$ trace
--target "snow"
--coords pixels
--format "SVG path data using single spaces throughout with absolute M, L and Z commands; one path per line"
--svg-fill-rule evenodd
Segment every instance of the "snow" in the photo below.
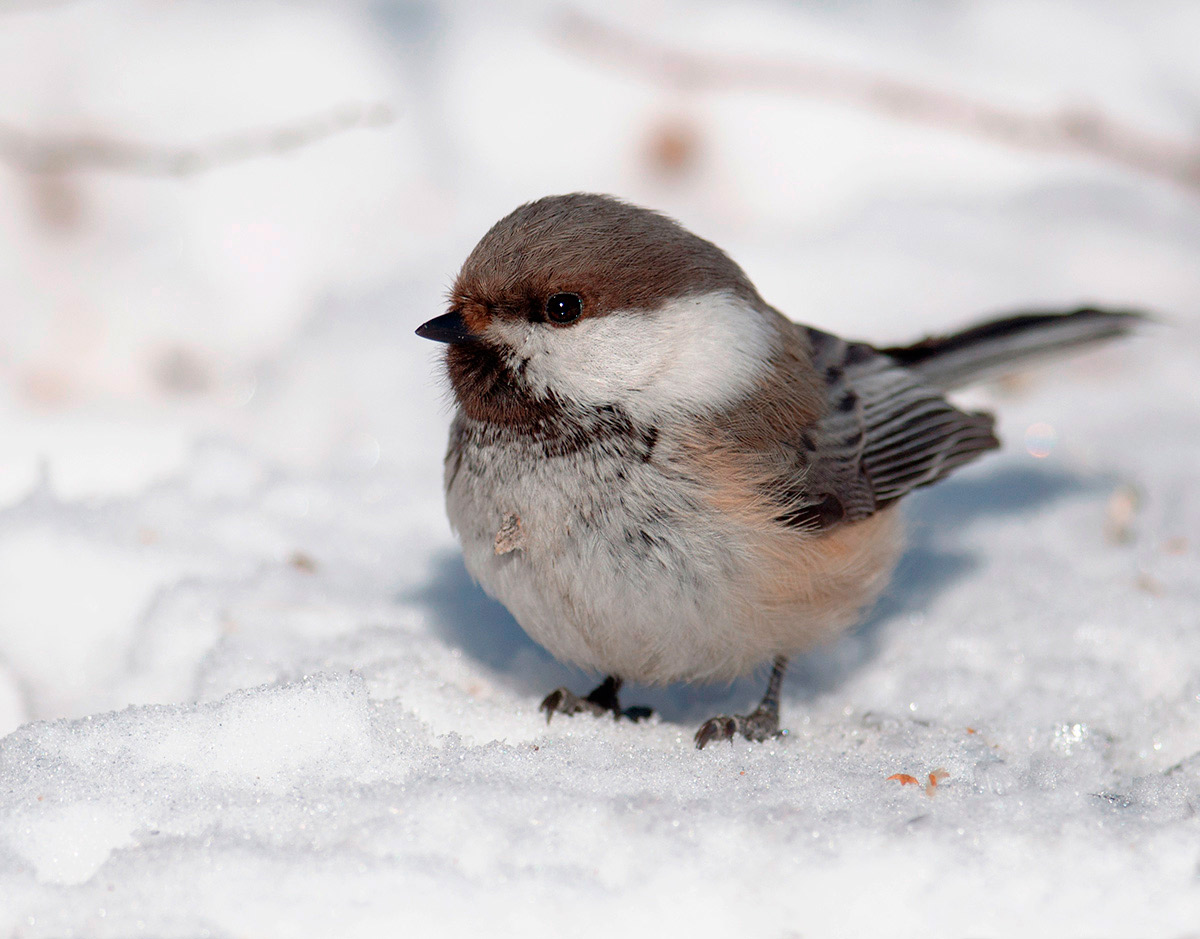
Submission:
M 1200 493 L 1200 193 L 1085 156 L 1020 151 L 815 98 L 759 88 L 676 89 L 603 61 L 551 6 L 374 2 L 304 5 L 77 1 L 0 10 L 0 126 L 188 147 L 258 127 L 290 127 L 348 104 L 387 106 L 394 120 L 176 179 L 103 169 L 30 175 L 0 152 L 0 734 L 0 934 L 20 937 L 736 934 L 758 936 L 998 935 L 1183 936 L 1200 924 Z M 965 402 L 997 410 L 1006 449 L 909 500 L 910 548 L 889 593 L 856 632 L 795 662 L 784 689 L 785 739 L 693 749 L 690 734 L 707 716 L 752 705 L 762 681 L 712 688 L 627 689 L 624 701 L 656 707 L 650 724 L 542 718 L 536 705 L 557 684 L 585 692 L 594 678 L 555 662 L 467 578 L 441 506 L 441 456 L 450 412 L 431 344 L 415 339 L 475 238 L 523 199 L 573 188 L 613 192 L 667 211 L 732 252 L 768 298 L 796 318 L 849 335 L 893 343 L 1027 305 L 1130 304 L 1158 310 L 1163 322 L 1129 341 L 968 393 Z M 1082 3 L 593 5 L 593 14 L 659 42 L 712 54 L 819 57 L 1047 114 L 1083 102 L 1154 134 L 1186 140 L 1194 128 L 1197 9 L 1183 0 L 1140 9 Z M 654 141 L 683 134 L 683 164 L 655 162 Z

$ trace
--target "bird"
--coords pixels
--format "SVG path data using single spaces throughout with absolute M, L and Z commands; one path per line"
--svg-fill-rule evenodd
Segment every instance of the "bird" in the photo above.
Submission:
M 899 501 L 999 446 L 992 414 L 959 409 L 946 393 L 1037 359 L 1126 334 L 1143 318 L 1137 311 L 1092 308 L 1011 315 L 907 346 L 879 348 L 794 322 L 764 300 L 743 270 L 723 250 L 660 213 L 607 195 L 572 193 L 528 201 L 497 222 L 470 252 L 452 284 L 448 311 L 419 326 L 416 335 L 446 344 L 444 364 L 455 404 L 444 468 L 445 505 L 469 574 L 508 609 L 525 632 L 557 658 L 605 677 L 586 696 L 558 687 L 540 704 L 547 717 L 587 713 L 642 720 L 651 709 L 620 706 L 622 684 L 730 682 L 770 663 L 771 674 L 761 703 L 749 714 L 722 714 L 703 722 L 693 739 L 699 749 L 716 739 L 764 741 L 780 735 L 779 695 L 789 659 L 852 628 L 885 587 L 903 549 Z

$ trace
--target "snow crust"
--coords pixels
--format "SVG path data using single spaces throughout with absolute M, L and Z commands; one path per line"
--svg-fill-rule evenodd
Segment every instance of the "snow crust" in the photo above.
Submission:
M 395 120 L 177 180 L 103 170 L 31 175 L 0 157 L 0 730 L 0 932 L 17 937 L 507 935 L 880 936 L 1185 936 L 1200 922 L 1200 216 L 1200 194 L 1085 157 L 1024 152 L 802 96 L 753 88 L 676 92 L 602 61 L 553 6 L 379 2 L 331 5 L 81 2 L 0 9 L 0 124 L 43 134 L 92 132 L 172 146 L 288 123 L 349 102 L 387 104 Z M 752 706 L 762 687 L 626 689 L 625 700 L 657 709 L 648 725 L 541 718 L 537 702 L 560 683 L 585 692 L 596 678 L 557 664 L 467 578 L 441 507 L 441 456 L 449 413 L 433 349 L 411 330 L 438 311 L 458 263 L 490 223 L 527 198 L 578 189 L 613 192 L 669 212 L 731 252 L 769 300 L 795 318 L 851 336 L 896 343 L 1010 309 L 1099 303 L 1153 308 L 1164 322 L 1133 339 L 964 396 L 998 413 L 1006 449 L 909 500 L 910 549 L 887 596 L 854 634 L 795 663 L 784 691 L 785 739 L 692 749 L 691 733 L 707 716 Z M 1042 112 L 1090 103 L 1149 131 L 1186 140 L 1194 130 L 1200 15 L 1190 2 L 1135 6 L 959 3 L 931 5 L 599 4 L 592 11 L 665 43 L 709 54 L 820 57 Z M 655 142 L 684 128 L 683 164 L 655 159 Z

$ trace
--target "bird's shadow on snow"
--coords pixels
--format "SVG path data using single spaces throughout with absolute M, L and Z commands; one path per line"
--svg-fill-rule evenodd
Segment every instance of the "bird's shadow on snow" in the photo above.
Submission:
M 1103 482 L 1050 469 L 1009 465 L 986 472 L 965 474 L 913 495 L 905 506 L 909 524 L 908 546 L 888 589 L 857 629 L 833 643 L 792 659 L 784 694 L 785 702 L 801 704 L 834 690 L 852 673 L 875 656 L 886 627 L 920 629 L 919 624 L 897 622 L 921 613 L 939 592 L 980 566 L 981 557 L 958 546 L 958 533 L 989 517 L 1026 515 L 1061 499 L 1098 490 Z M 449 645 L 463 651 L 520 694 L 538 697 L 563 684 L 582 694 L 592 688 L 599 676 L 559 663 L 526 635 L 503 605 L 487 596 L 471 579 L 457 553 L 438 556 L 430 581 L 404 599 L 425 607 L 434 631 Z M 746 711 L 762 696 L 767 670 L 761 675 L 718 686 L 626 687 L 622 703 L 650 705 L 667 722 L 697 723 L 718 712 Z
M 559 662 L 527 636 L 504 606 L 487 595 L 470 577 L 458 552 L 448 552 L 435 557 L 432 576 L 426 583 L 400 599 L 425 607 L 433 630 L 448 646 L 458 649 L 496 674 L 499 681 L 506 682 L 520 693 L 529 695 L 544 694 L 560 685 L 584 687 L 596 676 Z

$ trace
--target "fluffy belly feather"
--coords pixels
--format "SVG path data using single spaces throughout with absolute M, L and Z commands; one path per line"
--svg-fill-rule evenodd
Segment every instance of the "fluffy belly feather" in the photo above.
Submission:
M 883 585 L 896 551 L 879 551 L 865 529 L 889 523 L 887 513 L 820 537 L 752 519 L 732 520 L 702 498 L 703 487 L 694 477 L 663 461 L 634 459 L 618 446 L 589 447 L 554 456 L 531 451 L 528 443 L 483 439 L 460 418 L 452 434 L 446 474 L 448 515 L 462 542 L 466 567 L 489 594 L 504 604 L 527 633 L 560 660 L 639 682 L 722 681 L 742 676 L 777 654 L 792 654 L 846 628 Z M 875 588 L 862 589 L 863 575 Z

